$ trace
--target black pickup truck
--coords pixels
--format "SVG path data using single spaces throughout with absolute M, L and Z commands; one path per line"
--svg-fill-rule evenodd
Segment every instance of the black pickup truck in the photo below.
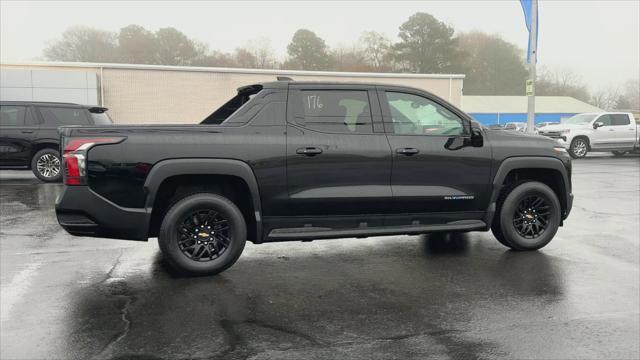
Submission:
M 180 271 L 195 274 L 214 274 L 230 267 L 242 253 L 246 240 L 256 243 L 440 232 L 492 231 L 499 242 L 515 250 L 536 250 L 548 244 L 572 208 L 570 157 L 564 148 L 551 139 L 507 131 L 493 131 L 482 127 L 465 113 L 433 94 L 413 88 L 375 84 L 280 81 L 241 87 L 235 96 L 197 125 L 107 126 L 61 127 L 65 189 L 55 205 L 59 224 L 73 235 L 139 240 L 157 237 L 166 260 Z

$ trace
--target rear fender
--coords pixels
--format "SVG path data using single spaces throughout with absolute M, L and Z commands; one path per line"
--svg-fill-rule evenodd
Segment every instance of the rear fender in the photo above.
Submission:
M 199 159 L 175 159 L 162 161 L 154 165 L 148 175 L 144 185 L 146 196 L 145 208 L 147 213 L 151 214 L 157 193 L 163 181 L 172 176 L 185 175 L 224 175 L 235 176 L 242 179 L 247 185 L 250 190 L 256 224 L 256 235 L 259 240 L 262 235 L 261 205 L 258 185 L 254 174 L 250 166 L 244 162 L 238 160 L 224 159 Z

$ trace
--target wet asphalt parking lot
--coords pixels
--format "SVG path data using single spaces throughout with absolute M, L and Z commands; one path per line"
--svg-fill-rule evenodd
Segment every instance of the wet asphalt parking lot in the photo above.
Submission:
M 640 305 L 639 270 L 640 209 L 640 157 L 613 158 L 606 154 L 575 161 L 573 178 L 575 201 L 572 213 L 549 246 L 537 252 L 509 252 L 488 233 L 476 232 L 452 239 L 423 236 L 405 236 L 249 245 L 236 265 L 219 276 L 191 278 L 177 276 L 164 264 L 155 240 L 141 242 L 72 237 L 58 227 L 52 207 L 62 185 L 40 183 L 28 172 L 0 172 L 1 337 L 0 358 L 122 359 L 218 359 L 303 359 L 556 358 L 639 358 Z

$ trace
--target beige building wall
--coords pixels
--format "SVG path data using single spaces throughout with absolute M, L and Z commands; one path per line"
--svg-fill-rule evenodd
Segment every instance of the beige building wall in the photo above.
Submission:
M 0 68 L 11 68 L 65 71 L 94 71 L 98 76 L 102 105 L 109 108 L 109 113 L 116 124 L 147 124 L 198 123 L 235 94 L 238 87 L 261 82 L 275 81 L 277 76 L 289 76 L 295 80 L 310 81 L 371 82 L 409 86 L 427 90 L 461 107 L 462 99 L 463 75 L 450 75 L 354 73 L 270 70 L 252 69 L 203 68 L 187 67 L 111 64 L 61 63 L 33 63 L 21 64 L 0 64 Z

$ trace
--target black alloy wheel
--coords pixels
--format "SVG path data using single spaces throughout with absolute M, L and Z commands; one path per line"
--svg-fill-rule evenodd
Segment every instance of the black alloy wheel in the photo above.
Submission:
M 549 218 L 551 214 L 549 205 L 543 197 L 538 195 L 528 195 L 521 200 L 513 216 L 513 224 L 518 234 L 527 239 L 535 239 L 543 234 L 549 224 Z
M 231 242 L 231 231 L 227 219 L 218 212 L 210 209 L 205 209 L 194 212 L 185 217 L 178 229 L 178 245 L 183 254 L 192 260 L 202 262 L 211 261 L 220 257 L 228 248 Z
M 536 181 L 525 180 L 508 186 L 500 196 L 498 200 L 497 210 L 491 226 L 491 230 L 500 243 L 514 250 L 537 250 L 548 244 L 554 237 L 562 221 L 562 209 L 557 194 L 546 184 Z
M 168 264 L 180 273 L 192 275 L 208 275 L 220 273 L 234 264 L 240 256 L 244 248 L 247 237 L 247 226 L 241 211 L 230 199 L 220 194 L 202 192 L 191 194 L 176 200 L 166 211 L 163 217 L 158 236 L 158 244 Z

